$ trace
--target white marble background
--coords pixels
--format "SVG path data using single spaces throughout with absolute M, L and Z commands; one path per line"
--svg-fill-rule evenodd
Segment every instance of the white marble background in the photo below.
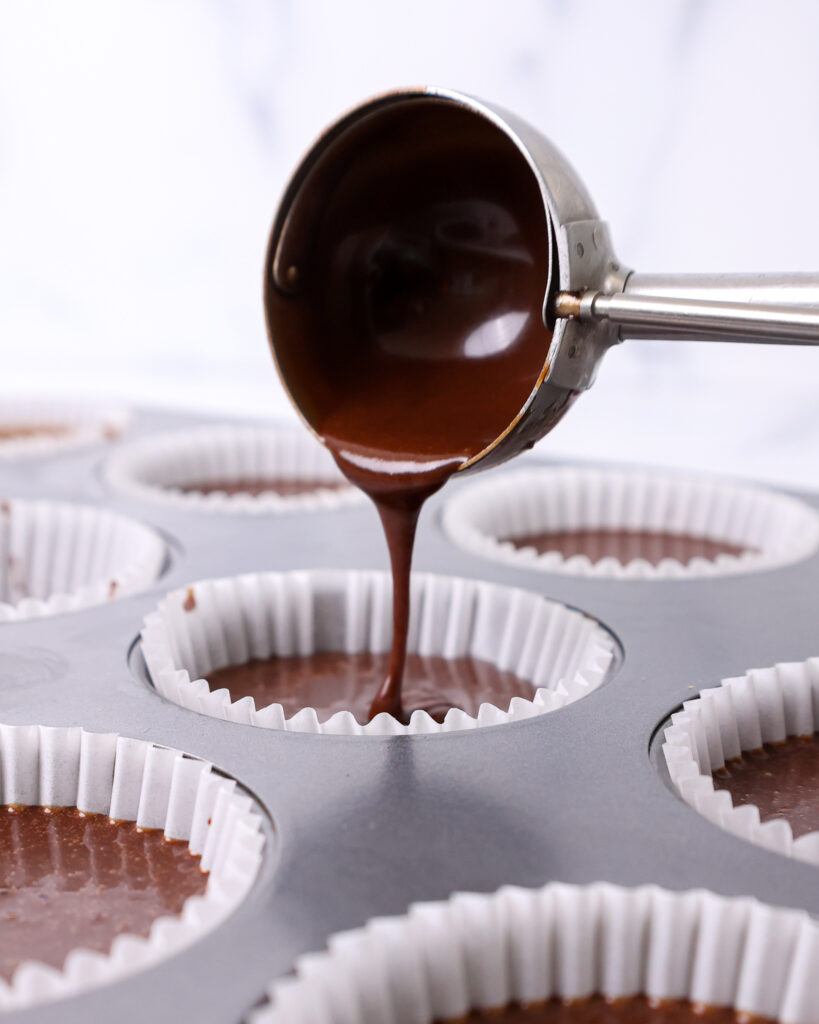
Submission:
M 262 258 L 269 222 L 290 167 L 324 124 L 366 95 L 397 84 L 432 82 L 473 92 L 519 111 L 569 153 L 609 221 L 622 261 L 643 270 L 819 270 L 819 6 L 812 0 L 413 0 L 412 4 L 372 0 L 131 0 L 0 0 L 0 391 L 85 394 L 240 413 L 291 415 L 267 353 L 260 298 Z M 594 388 L 539 450 L 692 466 L 819 486 L 819 351 L 754 347 L 633 343 L 611 353 Z

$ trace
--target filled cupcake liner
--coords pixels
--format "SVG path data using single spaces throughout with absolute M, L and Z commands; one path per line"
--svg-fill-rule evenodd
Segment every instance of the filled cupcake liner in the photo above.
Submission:
M 270 1003 L 250 1015 L 250 1024 L 418 1024 L 463 1019 L 472 1010 L 496 1010 L 512 1003 L 535 1004 L 554 998 L 576 1001 L 596 994 L 613 999 L 642 994 L 657 1000 L 683 999 L 699 1005 L 723 1006 L 788 1024 L 819 1024 L 819 926 L 804 912 L 772 908 L 749 898 L 725 898 L 703 890 L 675 893 L 653 886 L 629 889 L 601 882 L 582 887 L 552 882 L 539 890 L 506 887 L 493 894 L 456 894 L 445 902 L 415 904 L 406 916 L 371 920 L 364 928 L 331 936 L 328 951 L 300 957 L 295 975 L 275 982 L 269 990 Z
M 799 500 L 758 487 L 710 479 L 642 470 L 559 467 L 515 471 L 470 485 L 454 496 L 444 508 L 443 525 L 452 542 L 476 555 L 512 566 L 603 579 L 689 579 L 771 569 L 807 558 L 819 550 L 819 514 Z M 686 535 L 753 549 L 738 555 L 723 553 L 712 560 L 698 557 L 686 563 L 668 557 L 655 566 L 643 558 L 624 563 L 610 556 L 595 562 L 580 554 L 566 558 L 559 552 L 538 553 L 534 547 L 516 547 L 509 538 L 539 533 L 590 529 L 644 531 Z
M 0 499 L 0 622 L 26 619 L 61 613 L 104 603 L 149 587 L 158 577 L 166 556 L 165 544 L 157 533 L 137 521 L 101 508 L 59 502 Z
M 0 461 L 36 455 L 47 455 L 116 439 L 124 433 L 130 421 L 130 413 L 127 409 L 61 400 L 7 398 L 0 396 L 0 430 L 41 426 L 56 428 L 62 432 L 49 435 L 32 435 L 0 440 Z
M 316 651 L 389 652 L 392 638 L 392 580 L 386 572 L 316 571 L 254 574 L 203 582 L 169 593 L 144 622 L 141 646 L 150 677 L 159 694 L 183 707 L 229 721 L 294 732 L 358 735 L 384 735 L 446 732 L 517 721 L 563 707 L 596 689 L 607 677 L 615 657 L 616 641 L 595 619 L 532 592 L 471 580 L 413 573 L 408 651 L 427 656 L 454 658 L 468 655 L 488 661 L 533 683 L 532 700 L 514 697 L 507 709 L 483 703 L 476 717 L 452 708 L 440 725 L 425 711 L 415 710 L 407 726 L 386 713 L 361 726 L 350 711 L 340 711 L 321 723 L 316 709 L 306 707 L 288 719 L 280 703 L 257 709 L 250 697 L 233 701 L 227 689 L 211 691 L 206 678 L 211 671 L 257 658 L 311 654 Z
M 20 965 L 9 984 L 0 978 L 0 1011 L 17 1010 L 113 982 L 173 955 L 219 925 L 244 899 L 258 875 L 264 844 L 261 821 L 249 797 L 238 791 L 235 781 L 216 774 L 210 764 L 176 750 L 112 734 L 88 733 L 78 727 L 60 728 L 0 725 L 0 787 L 3 805 L 34 805 L 52 807 L 76 807 L 81 811 L 106 815 L 117 821 L 134 821 L 139 828 L 162 830 L 166 838 L 188 841 L 190 853 L 201 856 L 201 869 L 210 873 L 205 891 L 186 900 L 180 915 L 157 918 L 147 938 L 127 933 L 115 938 L 108 954 L 77 948 L 70 953 L 61 970 L 31 960 Z
M 727 761 L 740 757 L 743 752 L 760 750 L 764 744 L 782 742 L 788 737 L 812 735 L 819 727 L 819 658 L 813 658 L 803 663 L 783 663 L 770 668 L 750 671 L 744 676 L 724 680 L 720 686 L 704 690 L 695 698 L 685 702 L 681 711 L 673 715 L 664 735 L 663 751 L 673 787 L 685 802 L 712 823 L 739 837 L 777 853 L 819 866 L 819 830 L 794 838 L 790 823 L 779 818 L 761 823 L 759 808 L 751 804 L 735 806 L 729 792 L 714 787 L 713 772 L 724 768 Z
M 109 461 L 106 471 L 107 480 L 112 487 L 133 497 L 208 512 L 261 513 L 336 509 L 362 501 L 362 494 L 347 484 L 327 450 L 305 431 L 286 427 L 218 426 L 153 436 L 121 448 Z M 256 495 L 182 490 L 189 485 L 237 481 L 244 479 L 277 479 L 325 481 L 329 486 L 297 495 L 281 495 L 271 491 Z

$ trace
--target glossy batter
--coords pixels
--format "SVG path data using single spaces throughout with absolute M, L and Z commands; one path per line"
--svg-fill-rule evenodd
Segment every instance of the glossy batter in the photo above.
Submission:
M 795 838 L 819 829 L 819 737 L 815 734 L 807 737 L 792 737 L 780 744 L 768 744 L 760 751 L 745 753 L 738 759 L 731 760 L 722 771 L 713 773 L 715 788 L 730 791 L 734 805 L 751 804 L 758 806 L 762 820 L 783 819 L 790 823 Z
M 257 660 L 208 673 L 207 678 L 212 689 L 227 688 L 233 699 L 252 696 L 258 709 L 278 701 L 283 705 L 286 717 L 290 717 L 306 706 L 315 708 L 322 723 L 337 711 L 350 710 L 361 724 L 368 722 L 372 695 L 388 672 L 390 659 L 388 654 L 322 652 L 306 656 Z M 518 696 L 531 700 L 536 691 L 532 684 L 485 661 L 469 658 L 446 659 L 408 654 L 406 661 L 403 682 L 403 717 L 406 722 L 414 710 L 424 709 L 439 723 L 452 707 L 459 708 L 474 716 L 482 703 L 490 703 L 506 711 L 512 698 Z
M 200 870 L 200 858 L 189 853 L 187 842 L 165 840 L 161 831 L 139 831 L 133 822 L 112 822 L 103 815 L 83 815 L 74 808 L 0 807 L 0 977 L 10 980 L 16 968 L 25 960 L 37 960 L 60 969 L 70 950 L 80 947 L 107 953 L 115 936 L 127 932 L 147 937 L 152 922 L 159 917 L 180 912 L 186 899 L 205 890 L 208 876 Z
M 54 424 L 21 423 L 8 426 L 0 426 L 0 442 L 36 438 L 57 438 L 65 436 L 72 432 L 68 425 Z
M 255 496 L 271 492 L 284 497 L 298 496 L 321 490 L 338 490 L 348 485 L 342 481 L 323 481 L 307 479 L 286 479 L 282 478 L 270 479 L 244 478 L 230 481 L 214 481 L 189 483 L 179 488 L 185 493 L 197 492 L 207 495 L 219 492 L 229 495 L 245 494 Z
M 566 559 L 578 555 L 585 555 L 594 563 L 611 556 L 624 565 L 636 559 L 642 559 L 655 566 L 667 557 L 686 564 L 696 557 L 713 561 L 720 555 L 739 556 L 749 549 L 725 542 L 687 535 L 644 531 L 587 529 L 538 533 L 502 538 L 518 548 L 533 547 L 540 553 L 557 551 Z
M 477 1011 L 460 1020 L 459 1024 L 740 1024 L 763 1023 L 768 1018 L 752 1017 L 729 1008 L 701 1007 L 686 1001 L 648 1001 L 644 995 L 611 1001 L 597 997 L 566 1002 L 555 1000 L 529 1007 L 511 1006 L 501 1010 Z

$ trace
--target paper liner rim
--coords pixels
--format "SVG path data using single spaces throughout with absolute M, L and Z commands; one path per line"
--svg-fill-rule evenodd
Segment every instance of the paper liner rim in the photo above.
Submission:
M 699 815 L 730 834 L 769 851 L 819 867 L 819 828 L 794 838 L 790 820 L 779 818 L 763 820 L 758 805 L 750 802 L 735 804 L 729 791 L 716 789 L 713 776 L 714 768 L 704 773 L 693 755 L 689 737 L 682 727 L 692 713 L 698 717 L 703 709 L 702 702 L 709 694 L 726 690 L 737 682 L 745 683 L 753 678 L 756 673 L 819 666 L 819 658 L 810 658 L 803 662 L 780 662 L 767 669 L 751 669 L 744 676 L 725 678 L 718 687 L 707 688 L 683 703 L 683 710 L 671 715 L 671 723 L 664 728 L 662 750 L 672 787 L 681 800 Z M 800 738 L 809 734 L 787 733 L 784 740 Z M 739 747 L 742 753 L 760 749 L 756 747 Z
M 642 558 L 636 558 L 624 563 L 610 555 L 593 562 L 588 556 L 581 554 L 565 557 L 558 551 L 538 553 L 531 547 L 517 547 L 511 542 L 494 537 L 472 522 L 470 505 L 475 505 L 487 485 L 483 481 L 464 486 L 463 490 L 450 498 L 443 510 L 442 523 L 446 534 L 452 543 L 478 557 L 515 568 L 525 568 L 540 572 L 605 580 L 654 582 L 658 581 L 721 578 L 768 571 L 795 564 L 819 552 L 819 513 L 799 498 L 754 484 L 688 473 L 648 470 L 566 466 L 526 467 L 511 471 L 500 482 L 524 486 L 537 486 L 544 476 L 557 477 L 596 475 L 609 478 L 619 477 L 629 483 L 646 478 L 680 484 L 697 484 L 734 489 L 738 493 L 752 494 L 784 506 L 798 506 L 813 523 L 813 537 L 785 552 L 747 551 L 739 555 L 724 553 L 713 559 L 696 557 L 685 563 L 668 556 L 655 565 Z
M 366 500 L 363 494 L 339 476 L 342 487 L 319 487 L 305 493 L 286 496 L 270 491 L 255 495 L 240 493 L 185 491 L 179 487 L 146 482 L 138 477 L 134 463 L 141 459 L 150 459 L 151 449 L 155 444 L 180 445 L 209 437 L 235 435 L 237 446 L 251 434 L 294 437 L 312 445 L 318 443 L 308 435 L 302 436 L 296 425 L 281 424 L 263 425 L 223 424 L 166 432 L 138 439 L 123 446 L 108 458 L 104 472 L 106 482 L 114 490 L 138 500 L 202 513 L 256 515 L 298 512 L 330 511 L 362 504 Z
M 13 427 L 32 417 L 53 417 L 53 421 L 70 428 L 66 434 L 55 436 L 32 436 L 0 441 L 0 462 L 43 456 L 58 455 L 99 444 L 117 441 L 127 432 L 133 420 L 133 411 L 125 405 L 107 405 L 90 402 L 75 402 L 59 399 L 43 399 L 35 397 L 30 399 L 4 398 L 0 401 L 0 425 Z
M 212 762 L 148 740 L 131 739 L 116 733 L 91 733 L 78 726 L 54 727 L 23 725 L 6 725 L 0 722 L 0 755 L 10 734 L 37 729 L 38 759 L 43 757 L 43 736 L 74 736 L 81 742 L 107 741 L 115 745 L 114 765 L 121 742 L 145 752 L 146 763 L 153 750 L 174 756 L 174 770 L 179 761 L 201 766 L 195 795 L 188 797 L 193 818 L 207 778 L 213 781 L 215 796 L 209 813 L 215 818 L 219 797 L 224 794 L 221 812 L 221 832 L 213 832 L 210 819 L 205 827 L 204 849 L 197 855 L 209 858 L 206 889 L 185 899 L 179 914 L 164 914 L 152 920 L 147 937 L 124 931 L 116 935 L 105 953 L 77 946 L 68 951 L 60 969 L 34 959 L 20 962 L 9 982 L 0 977 L 0 1019 L 4 1014 L 47 1004 L 113 984 L 175 956 L 223 924 L 247 898 L 259 875 L 266 841 L 262 826 L 262 812 L 233 777 L 212 773 Z M 20 806 L 76 807 L 77 803 L 39 803 L 21 802 Z M 145 771 L 140 782 L 140 806 L 145 796 Z M 117 816 L 117 820 L 137 821 L 139 817 Z M 184 840 L 190 849 L 194 836 Z M 216 845 L 206 846 L 211 835 Z M 166 826 L 170 810 L 170 805 L 166 809 Z M 113 799 L 114 779 L 110 786 Z
M 506 711 L 490 703 L 483 703 L 475 717 L 455 708 L 449 710 L 443 723 L 438 723 L 425 710 L 415 710 L 406 726 L 385 712 L 362 726 L 348 710 L 338 711 L 321 723 L 317 709 L 308 706 L 286 719 L 281 705 L 275 702 L 258 709 L 252 696 L 232 700 L 227 690 L 211 690 L 209 681 L 202 677 L 194 679 L 186 668 L 177 665 L 165 636 L 165 626 L 160 620 L 164 601 L 185 597 L 197 585 L 270 576 L 307 575 L 326 581 L 340 581 L 352 576 L 384 576 L 388 574 L 364 570 L 328 570 L 316 569 L 242 574 L 217 580 L 206 579 L 166 594 L 158 606 L 144 618 L 140 646 L 151 683 L 163 698 L 195 712 L 241 724 L 278 731 L 351 737 L 410 735 L 428 735 L 467 731 L 512 723 L 558 710 L 595 691 L 609 679 L 617 657 L 618 643 L 613 634 L 594 616 L 539 594 L 533 595 L 544 603 L 591 622 L 595 626 L 594 641 L 587 641 L 588 654 L 573 679 L 593 675 L 591 684 L 584 679 L 586 691 L 571 698 L 547 687 L 535 687 L 532 699 L 513 697 Z M 207 696 L 221 698 L 218 715 L 199 706 L 203 687 L 207 688 Z M 413 579 L 421 582 L 431 577 L 451 584 L 461 578 L 427 573 L 413 573 Z M 530 592 L 518 587 L 482 582 L 486 585 L 508 591 Z M 261 716 L 285 721 L 283 726 L 253 719 Z M 171 691 L 183 691 L 188 700 L 183 703 Z
M 46 598 L 25 597 L 13 602 L 0 601 L 0 623 L 27 621 L 32 619 L 49 617 L 105 605 L 148 589 L 155 584 L 161 575 L 163 566 L 168 556 L 168 547 L 161 535 L 149 525 L 130 515 L 96 505 L 38 498 L 7 498 L 7 502 L 31 514 L 38 508 L 67 511 L 69 515 L 80 515 L 85 512 L 92 512 L 101 519 L 116 520 L 137 532 L 148 541 L 149 551 L 104 579 L 84 584 L 71 591 L 55 591 Z
M 412 903 L 405 914 L 371 919 L 362 927 L 332 934 L 320 951 L 299 955 L 292 974 L 274 979 L 266 990 L 269 1002 L 251 1012 L 247 1024 L 285 1024 L 304 1019 L 299 1010 L 316 1011 L 323 1024 L 359 1024 L 382 1019 L 427 1024 L 437 1020 L 457 1024 L 474 1010 L 499 1011 L 520 999 L 520 988 L 546 988 L 545 998 L 584 999 L 596 994 L 621 999 L 640 995 L 727 1008 L 787 1024 L 817 1024 L 815 971 L 809 968 L 819 960 L 819 926 L 805 910 L 775 907 L 750 896 L 724 896 L 703 888 L 675 891 L 653 884 L 627 886 L 601 881 L 579 884 L 551 881 L 538 889 L 508 884 L 491 893 L 456 892 L 446 900 Z M 514 909 L 529 927 L 536 918 L 537 951 L 549 964 L 536 969 L 512 943 Z M 787 965 L 768 963 L 768 986 L 758 978 L 768 950 L 785 934 L 788 940 Z M 731 975 L 719 972 L 717 952 L 723 946 L 730 950 Z M 594 963 L 572 963 L 592 944 Z M 718 999 L 701 999 L 702 990 L 719 991 Z M 544 997 L 527 995 L 523 1003 L 538 1005 Z M 677 958 L 682 945 L 688 957 Z M 407 970 L 409 982 L 397 976 Z M 442 1002 L 451 1012 L 441 1013 Z

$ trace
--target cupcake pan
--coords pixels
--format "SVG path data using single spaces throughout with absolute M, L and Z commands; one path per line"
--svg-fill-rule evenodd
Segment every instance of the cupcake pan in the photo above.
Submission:
M 781 567 L 704 579 L 634 580 L 572 576 L 486 560 L 453 544 L 442 528 L 442 508 L 470 482 L 455 481 L 431 501 L 422 519 L 417 552 L 417 570 L 523 588 L 583 610 L 606 625 L 623 647 L 613 677 L 583 699 L 555 712 L 497 727 L 421 736 L 347 737 L 261 729 L 198 714 L 166 700 L 150 687 L 137 640 L 143 621 L 168 593 L 195 581 L 276 570 L 383 570 L 388 562 L 375 514 L 368 505 L 238 518 L 230 513 L 196 514 L 178 506 L 127 495 L 104 484 L 105 446 L 42 459 L 27 473 L 16 462 L 0 465 L 0 491 L 12 497 L 91 504 L 127 515 L 158 530 L 172 556 L 166 573 L 152 588 L 99 607 L 0 625 L 0 722 L 81 727 L 92 732 L 116 733 L 187 751 L 235 778 L 271 816 L 276 830 L 275 856 L 265 856 L 253 893 L 222 924 L 194 945 L 120 982 L 6 1018 L 23 1024 L 71 1024 L 99 1019 L 126 1024 L 146 1020 L 236 1024 L 303 952 L 323 949 L 331 933 L 359 927 L 373 917 L 402 914 L 415 902 L 447 899 L 454 891 L 490 892 L 502 886 L 605 881 L 629 886 L 652 883 L 676 890 L 702 888 L 819 914 L 818 868 L 752 844 L 721 829 L 681 801 L 663 776 L 662 733 L 671 713 L 700 691 L 759 666 L 803 662 L 819 654 L 815 596 L 819 589 L 819 556 Z M 128 436 L 140 437 L 209 425 L 201 419 L 144 411 L 135 415 Z M 511 468 L 492 473 L 498 488 Z M 819 498 L 804 496 L 816 510 Z

